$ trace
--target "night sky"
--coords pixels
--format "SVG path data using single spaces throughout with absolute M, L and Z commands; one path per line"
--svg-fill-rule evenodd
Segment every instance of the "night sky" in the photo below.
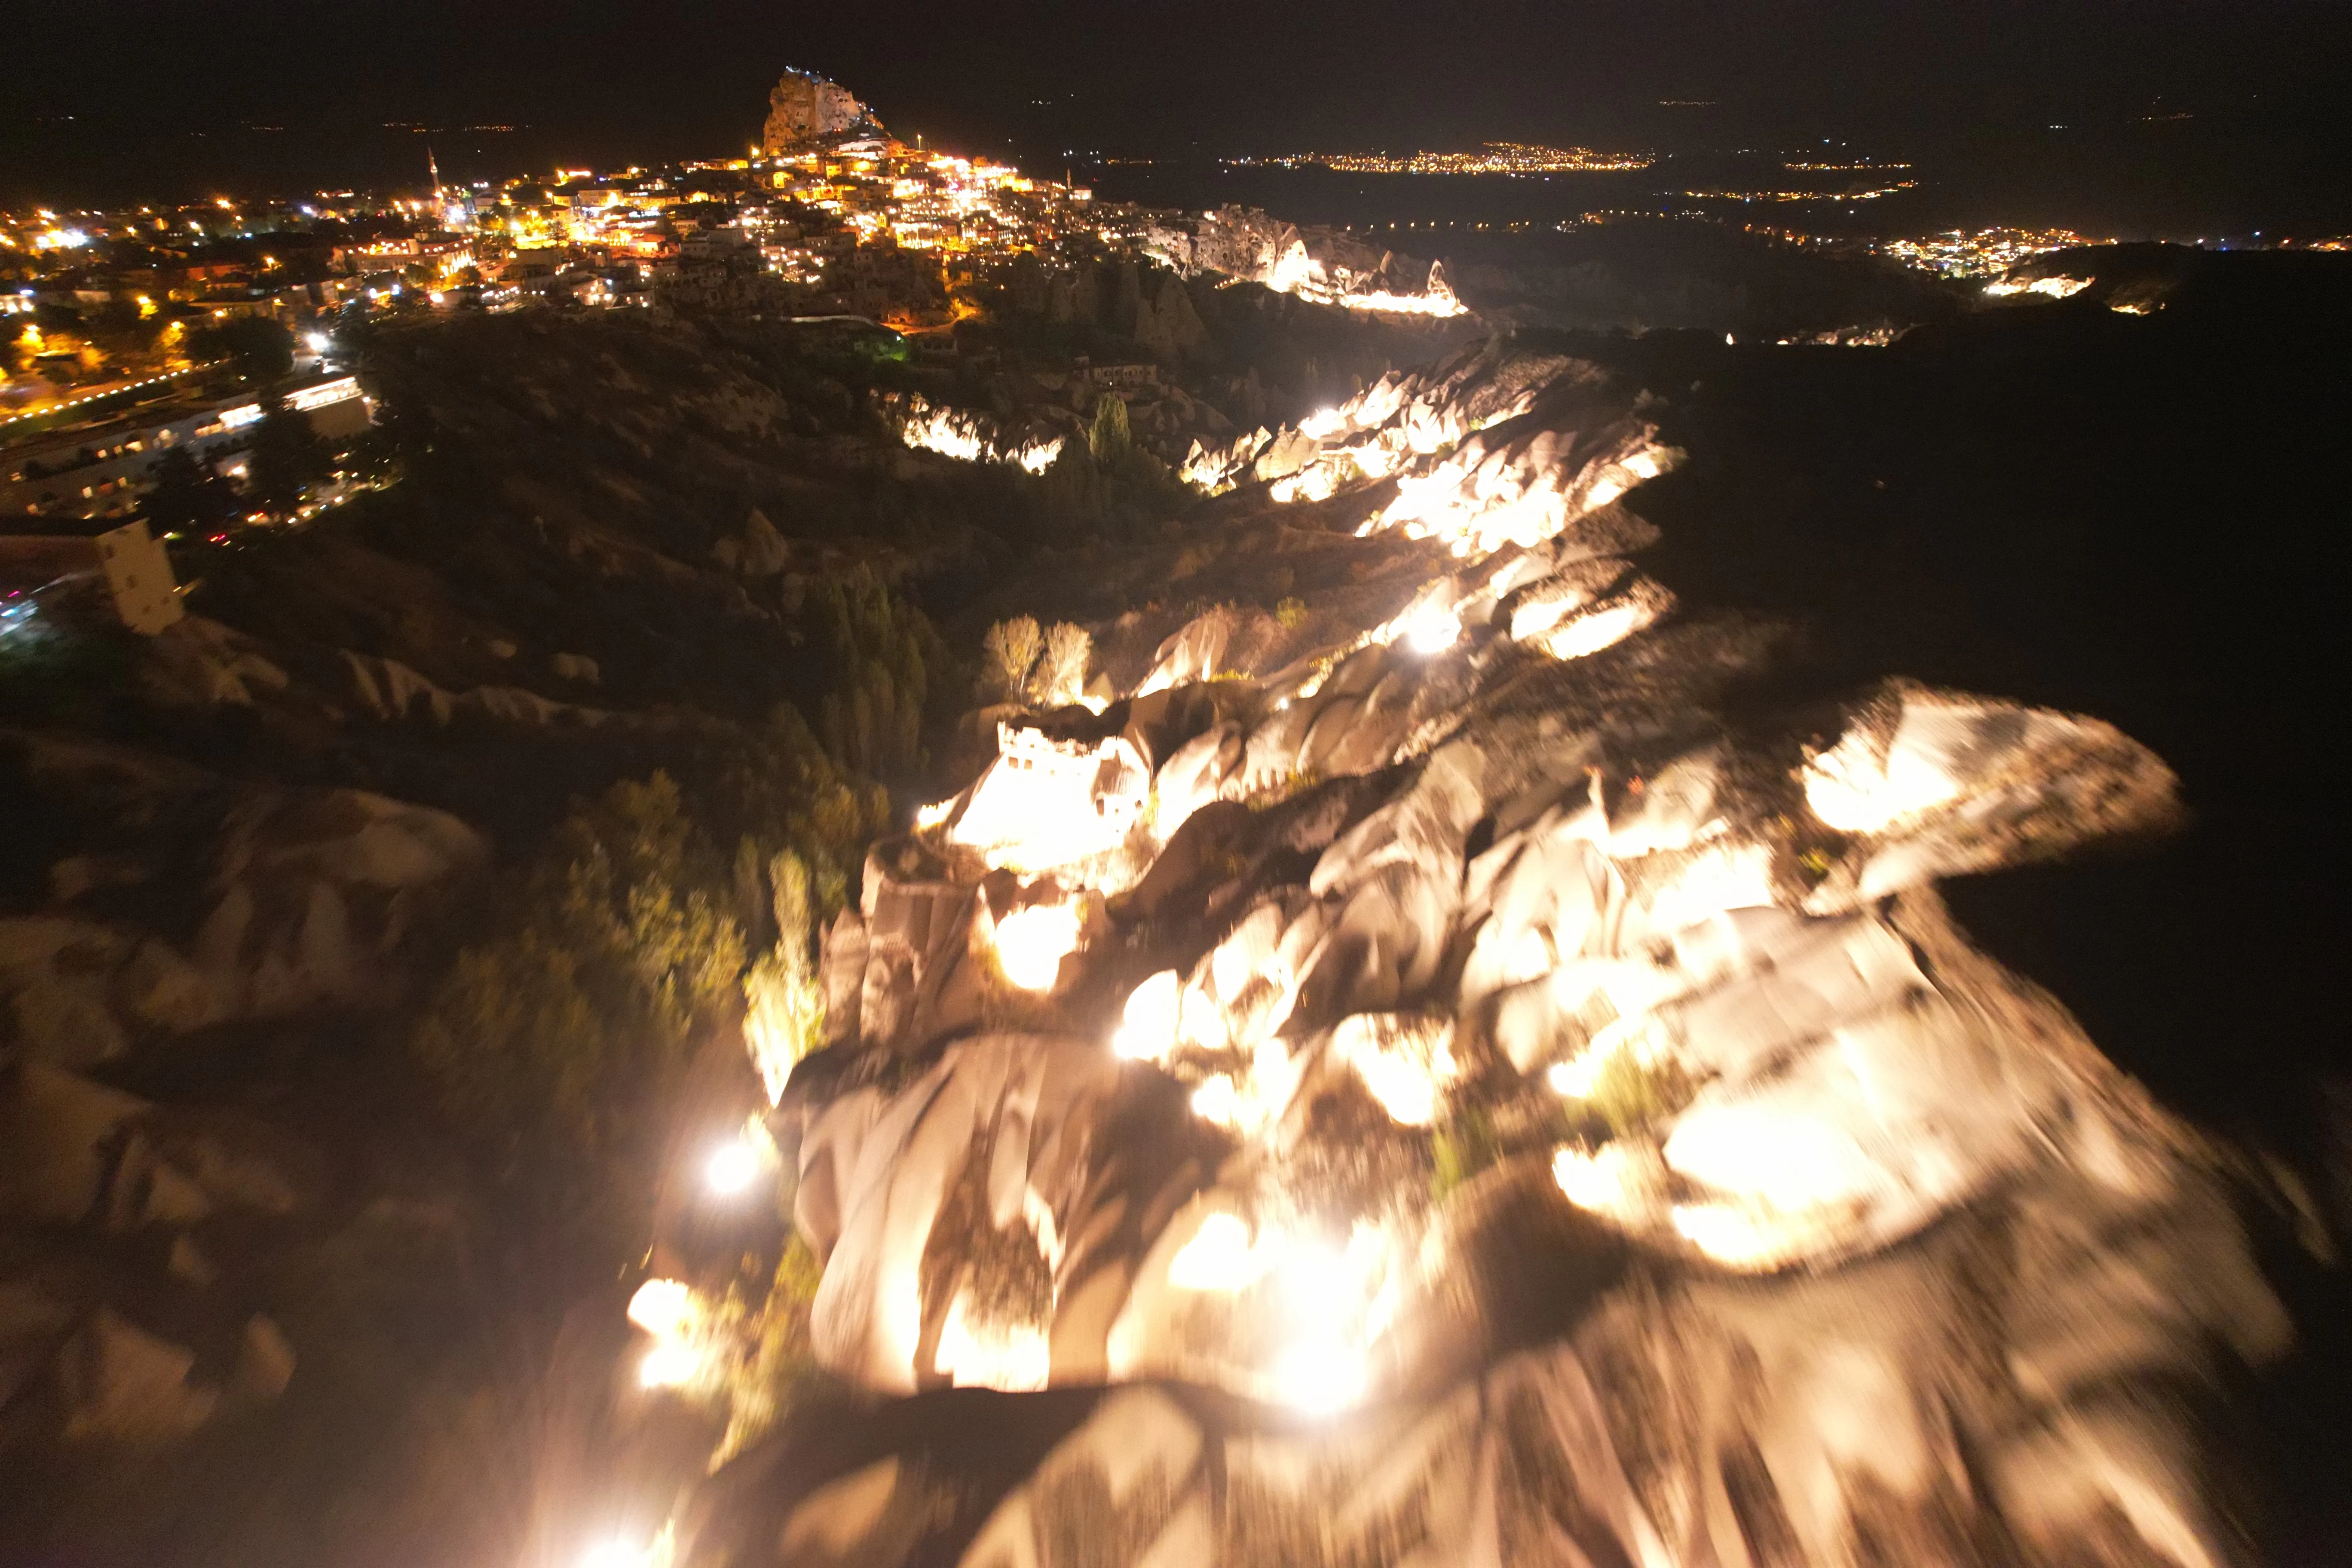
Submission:
M 1775 4 L 1226 4 L 805 5 L 614 0 L 243 0 L 208 5 L 10 0 L 7 30 L 15 62 L 0 83 L 0 202 L 98 203 L 411 181 L 430 139 L 446 173 L 483 178 L 563 162 L 609 164 L 739 152 L 758 129 L 766 88 L 786 64 L 829 73 L 867 99 L 895 132 L 1042 166 L 1087 152 L 1155 156 L 1461 145 L 1498 137 L 1697 152 L 1838 142 L 1883 156 L 1937 158 L 1969 178 L 2073 184 L 2087 200 L 2118 179 L 2221 217 L 2325 224 L 2352 203 L 2352 138 L 2343 127 L 2343 82 L 2352 79 L 2352 7 L 2334 0 L 2055 0 L 1940 5 L 1825 0 Z

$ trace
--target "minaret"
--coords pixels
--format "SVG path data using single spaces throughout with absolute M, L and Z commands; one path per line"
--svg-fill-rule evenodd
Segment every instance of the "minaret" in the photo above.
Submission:
M 443 197 L 443 184 L 437 169 L 437 162 L 433 150 L 428 143 L 428 170 L 432 184 L 436 206 L 439 207 L 445 205 Z

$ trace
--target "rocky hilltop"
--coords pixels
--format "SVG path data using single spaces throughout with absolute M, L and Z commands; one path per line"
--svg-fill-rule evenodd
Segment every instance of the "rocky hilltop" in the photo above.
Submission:
M 1948 915 L 1937 882 L 2168 826 L 2179 810 L 2166 764 L 2098 719 L 1890 679 L 1855 691 L 1758 694 L 1780 634 L 1753 616 L 1674 614 L 1674 586 L 1645 574 L 1642 485 L 1677 461 L 1627 379 L 1539 342 L 1496 339 L 1196 465 L 1198 483 L 1235 486 L 1223 526 L 1272 545 L 1301 587 L 1282 616 L 1220 608 L 1159 633 L 1139 616 L 1105 629 L 1086 706 L 996 711 L 994 760 L 866 859 L 859 900 L 827 931 L 819 968 L 829 1043 L 796 1066 L 771 1117 L 795 1230 L 822 1264 L 806 1333 L 827 1372 L 898 1405 L 826 1419 L 831 1480 L 811 1491 L 808 1438 L 788 1430 L 740 1454 L 705 1487 L 676 1543 L 688 1561 L 809 1564 L 2125 1563 L 2210 1564 L 2241 1551 L 2196 1412 L 2291 1337 L 2234 1209 L 2229 1159 L 2104 1059 L 2061 1003 L 1977 950 Z
M 1927 324 L 1887 348 L 1779 346 L 1714 330 L 1609 336 L 1365 310 L 1117 263 L 1010 268 L 946 353 L 706 305 L 394 321 L 354 342 L 381 421 L 341 458 L 362 489 L 308 522 L 175 542 L 187 616 L 156 638 L 47 615 L 0 638 L 0 1562 L 406 1564 L 422 1539 L 449 1562 L 545 1563 L 2343 1562 L 2344 1236 L 2352 1155 L 2332 953 L 2346 876 L 2330 728 L 2309 707 L 2336 617 L 2340 326 L 2331 258 L 2212 258 L 2176 279 L 2105 252 L 2068 258 L 2081 291 Z
M 762 153 L 771 158 L 800 152 L 820 142 L 882 132 L 882 127 L 870 110 L 845 87 L 819 75 L 795 68 L 787 70 L 770 92 L 770 106 L 762 134 Z

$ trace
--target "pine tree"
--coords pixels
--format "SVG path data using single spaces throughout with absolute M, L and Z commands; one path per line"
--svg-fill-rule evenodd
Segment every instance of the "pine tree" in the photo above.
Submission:
M 175 532 L 206 535 L 233 520 L 240 510 L 238 499 L 231 487 L 207 468 L 200 465 L 184 447 L 169 450 L 155 467 L 153 485 L 140 504 L 140 514 L 154 536 Z
M 1097 401 L 1087 441 L 1088 450 L 1097 465 L 1106 468 L 1115 468 L 1133 447 L 1127 406 L 1123 399 L 1115 394 L 1104 394 Z
M 264 412 L 255 430 L 248 489 L 249 499 L 261 507 L 282 515 L 299 507 L 310 487 L 332 472 L 332 456 L 325 441 L 317 434 L 308 416 L 289 407 L 283 397 L 274 395 L 264 400 Z

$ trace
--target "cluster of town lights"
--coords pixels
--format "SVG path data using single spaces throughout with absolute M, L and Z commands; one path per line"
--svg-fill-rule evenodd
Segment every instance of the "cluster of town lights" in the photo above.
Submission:
M 1512 142 L 1490 142 L 1473 152 L 1420 152 L 1408 155 L 1346 153 L 1300 155 L 1274 161 L 1282 166 L 1319 165 L 1339 173 L 1457 175 L 1523 175 L 1564 173 L 1625 172 L 1645 169 L 1655 160 L 1647 153 L 1607 153 L 1582 147 L 1559 147 Z

